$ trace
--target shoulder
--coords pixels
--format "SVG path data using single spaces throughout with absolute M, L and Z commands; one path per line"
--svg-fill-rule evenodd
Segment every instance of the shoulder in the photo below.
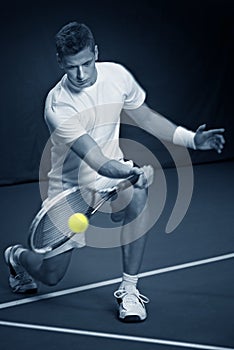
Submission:
M 65 76 L 63 76 L 61 80 L 52 88 L 49 91 L 46 97 L 45 104 L 46 107 L 52 107 L 56 102 L 60 100 L 63 89 L 63 83 Z
M 98 62 L 96 63 L 98 71 L 102 72 L 100 73 L 114 74 L 123 76 L 128 75 L 130 74 L 127 68 L 123 65 L 119 63 L 115 62 Z
M 99 80 L 102 81 L 109 82 L 114 85 L 119 87 L 121 90 L 125 90 L 128 91 L 134 83 L 135 82 L 135 78 L 134 77 L 128 69 L 122 64 L 114 62 L 98 62 L 97 65 L 97 69 L 100 74 L 101 79 Z
M 44 113 L 44 117 L 47 123 L 52 125 L 56 123 L 57 124 L 63 122 L 64 122 L 65 119 L 69 118 L 76 113 L 76 111 L 70 100 L 69 94 L 67 92 L 64 84 L 66 76 L 64 75 L 62 78 L 48 93 L 45 100 Z

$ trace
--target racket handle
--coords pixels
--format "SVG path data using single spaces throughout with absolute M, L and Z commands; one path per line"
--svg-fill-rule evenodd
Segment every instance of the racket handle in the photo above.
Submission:
M 138 180 L 140 175 L 139 174 L 136 174 L 129 176 L 125 181 L 121 182 L 116 186 L 117 188 L 116 187 L 117 192 L 120 191 L 121 191 L 135 184 Z
M 154 171 L 152 166 L 150 165 L 146 165 L 141 168 L 142 172 L 143 173 L 139 174 L 135 174 L 128 177 L 125 181 L 121 182 L 117 185 L 117 192 L 121 190 L 123 190 L 131 186 L 132 185 L 136 184 L 141 174 L 142 174 L 144 174 L 144 175 L 147 180 L 146 188 L 147 187 L 148 187 L 152 184 L 154 175 Z

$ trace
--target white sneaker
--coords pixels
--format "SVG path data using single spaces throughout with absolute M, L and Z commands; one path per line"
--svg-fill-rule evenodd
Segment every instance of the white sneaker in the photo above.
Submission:
M 22 247 L 19 245 L 14 245 L 16 246 L 11 246 L 6 249 L 4 253 L 4 255 L 5 261 L 9 268 L 10 273 L 9 278 L 9 285 L 12 291 L 12 292 L 21 294 L 36 293 L 37 291 L 37 285 L 35 281 L 33 279 L 26 271 L 22 266 L 14 261 L 14 252 L 18 249 L 16 248 Z
M 146 319 L 147 315 L 146 309 L 144 304 L 149 302 L 149 299 L 145 296 L 139 293 L 139 292 L 135 286 L 130 284 L 128 286 L 128 284 L 123 288 L 125 289 L 120 289 L 114 292 L 114 295 L 120 305 L 119 308 L 119 319 L 125 322 L 138 322 L 142 321 Z

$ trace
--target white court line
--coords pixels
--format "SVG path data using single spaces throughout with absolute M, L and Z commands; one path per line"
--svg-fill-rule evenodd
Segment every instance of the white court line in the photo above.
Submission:
M 13 301 L 7 302 L 0 304 L 0 309 L 3 309 L 16 306 L 34 302 L 47 299 L 53 298 L 80 292 L 101 287 L 121 282 L 122 278 L 116 278 L 114 279 L 108 280 L 77 287 L 72 288 L 40 295 L 35 296 Z M 140 278 L 156 275 L 183 269 L 207 264 L 234 258 L 234 253 L 231 253 L 223 255 L 214 257 L 182 264 L 163 268 L 158 269 L 138 274 Z
M 157 339 L 144 337 L 134 336 L 100 332 L 79 330 L 80 329 L 72 329 L 56 327 L 31 324 L 20 323 L 16 322 L 10 322 L 2 320 L 0 322 L 0 326 L 14 327 L 34 330 L 55 332 L 59 333 L 68 334 L 88 336 L 103 338 L 113 339 L 118 340 L 132 341 L 139 342 L 172 346 L 177 346 L 191 349 L 214 350 L 234 350 L 234 348 L 218 346 L 185 342 L 168 340 L 162 339 Z

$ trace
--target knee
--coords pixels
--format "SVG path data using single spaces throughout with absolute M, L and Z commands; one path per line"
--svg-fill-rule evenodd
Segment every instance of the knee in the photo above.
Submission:
M 68 251 L 64 253 L 48 259 L 45 259 L 40 269 L 40 281 L 45 284 L 49 286 L 54 286 L 58 284 L 61 281 L 65 274 L 69 265 L 72 251 Z
M 57 275 L 58 274 L 52 273 L 46 275 L 42 277 L 44 278 L 41 278 L 41 282 L 46 285 L 49 286 L 54 286 L 58 284 L 60 280 Z
M 147 190 L 145 189 L 137 189 L 139 188 L 135 189 L 134 194 L 132 200 L 126 209 L 126 214 L 129 218 L 133 219 L 137 217 L 146 209 L 147 205 Z
M 62 278 L 62 276 L 57 272 L 59 271 L 53 270 L 46 270 L 41 272 L 41 277 L 40 279 L 42 283 L 48 286 L 54 286 L 58 284 Z

